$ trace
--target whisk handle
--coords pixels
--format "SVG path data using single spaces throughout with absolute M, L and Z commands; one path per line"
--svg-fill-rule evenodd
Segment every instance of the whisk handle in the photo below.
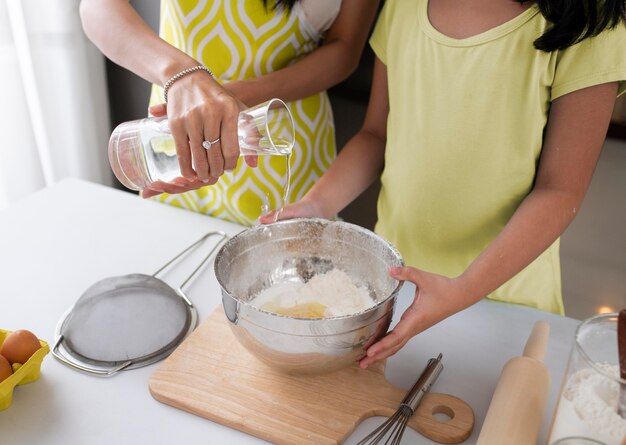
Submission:
M 414 413 L 424 396 L 435 382 L 443 369 L 442 358 L 442 354 L 439 354 L 437 358 L 432 358 L 429 360 L 427 365 L 416 382 L 407 394 L 401 403 L 400 407 L 404 406 L 408 407 Z

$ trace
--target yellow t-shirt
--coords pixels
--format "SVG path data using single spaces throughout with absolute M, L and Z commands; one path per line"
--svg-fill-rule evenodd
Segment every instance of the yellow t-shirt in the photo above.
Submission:
M 500 232 L 532 188 L 551 101 L 572 91 L 607 82 L 620 81 L 619 92 L 626 90 L 626 28 L 622 26 L 564 50 L 548 53 L 536 50 L 532 43 L 549 25 L 535 5 L 506 23 L 470 38 L 456 39 L 443 35 L 430 24 L 427 12 L 428 0 L 387 0 L 370 42 L 376 54 L 387 67 L 390 108 L 387 126 L 387 143 L 376 231 L 398 247 L 408 265 L 449 276 L 460 275 Z M 563 314 L 558 240 L 525 269 L 491 294 L 491 298 Z

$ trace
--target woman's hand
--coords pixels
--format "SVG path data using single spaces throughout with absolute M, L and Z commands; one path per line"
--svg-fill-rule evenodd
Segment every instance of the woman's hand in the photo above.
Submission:
M 301 200 L 286 206 L 282 209 L 270 211 L 266 214 L 259 217 L 259 222 L 266 224 L 274 222 L 277 220 L 283 220 L 297 218 L 324 217 L 317 203 L 312 200 L 308 200 L 306 197 Z M 278 213 L 278 217 L 276 217 L 276 213 Z
M 234 163 L 227 163 L 224 155 L 223 170 L 217 169 L 213 170 L 210 165 L 204 164 L 208 169 L 208 176 L 203 177 L 198 173 L 198 169 L 194 168 L 196 175 L 189 178 L 184 176 L 182 164 L 181 169 L 182 176 L 170 182 L 157 181 L 142 191 L 141 196 L 147 198 L 163 193 L 175 194 L 197 189 L 208 185 L 212 185 L 216 183 L 219 177 L 225 170 L 234 169 L 237 164 L 237 159 L 239 155 L 239 147 L 237 141 L 236 150 L 236 155 Z M 164 103 L 149 106 L 149 112 L 152 116 L 159 117 L 168 115 L 168 106 Z M 258 162 L 257 157 L 252 155 L 244 156 L 247 165 L 251 167 L 256 167 Z M 211 145 L 210 151 L 214 151 L 214 156 L 220 153 L 219 147 L 224 145 L 220 143 Z M 201 160 L 209 160 L 212 158 L 207 154 L 207 150 L 202 147 Z M 244 104 L 238 101 L 238 110 L 246 108 Z M 177 150 L 177 154 L 180 162 L 179 145 L 180 144 L 176 143 Z M 195 154 L 191 153 L 194 167 L 195 165 Z M 239 110 L 237 116 L 239 115 Z
M 199 71 L 187 75 L 174 82 L 168 92 L 167 114 L 170 128 L 174 139 L 182 176 L 191 181 L 198 180 L 207 184 L 223 174 L 225 170 L 231 170 L 236 167 L 239 155 L 239 148 L 237 136 L 237 123 L 239 112 L 245 107 L 237 98 L 226 91 L 207 72 Z M 203 141 L 215 141 L 208 150 L 203 147 Z
M 411 267 L 398 267 L 390 269 L 390 276 L 397 280 L 405 280 L 416 284 L 416 290 L 414 300 L 410 307 L 403 313 L 397 325 L 379 341 L 367 348 L 365 357 L 360 360 L 359 367 L 365 368 L 376 362 L 387 358 L 399 351 L 411 338 L 463 308 L 463 302 L 467 300 L 458 280 L 427 272 Z

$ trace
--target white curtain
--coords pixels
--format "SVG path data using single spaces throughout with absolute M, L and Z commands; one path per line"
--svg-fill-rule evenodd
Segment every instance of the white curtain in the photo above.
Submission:
M 113 183 L 106 150 L 110 130 L 104 58 L 87 39 L 82 30 L 78 10 L 79 0 L 0 0 L 0 208 L 26 195 L 66 177 L 75 177 L 108 185 Z

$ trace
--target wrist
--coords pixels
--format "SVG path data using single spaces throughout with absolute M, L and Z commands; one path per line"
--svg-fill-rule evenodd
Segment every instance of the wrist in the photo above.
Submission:
M 171 58 L 164 62 L 158 71 L 159 86 L 163 87 L 169 79 L 182 71 L 203 64 L 181 52 L 181 57 Z
M 194 73 L 203 71 L 214 79 L 214 75 L 212 71 L 203 65 L 197 65 L 190 68 L 181 71 L 176 74 L 167 80 L 163 87 L 163 91 L 164 101 L 166 104 L 168 101 L 168 93 L 170 88 L 177 82 L 184 78 L 184 77 L 193 75 Z
M 253 79 L 238 80 L 234 80 L 223 84 L 223 87 L 240 101 L 246 105 L 246 108 L 252 107 L 270 99 L 269 97 L 266 99 L 262 96 L 263 92 L 263 87 L 257 84 L 257 78 L 251 78 Z
M 452 279 L 453 286 L 456 290 L 457 300 L 465 307 L 470 306 L 487 295 L 482 285 L 480 285 L 481 281 L 474 274 L 471 268 L 466 269 L 462 274 Z
M 336 212 L 332 212 L 327 206 L 328 200 L 326 200 L 315 191 L 315 187 L 313 187 L 301 200 L 310 210 L 315 216 L 322 218 L 329 219 L 334 216 L 335 216 Z
M 302 199 L 297 202 L 297 205 L 299 209 L 299 216 L 306 217 L 320 218 L 324 218 L 324 217 L 319 208 L 319 204 L 317 201 L 310 198 L 305 195 Z
M 438 296 L 433 295 L 428 292 L 421 292 L 418 290 L 416 294 L 416 298 L 406 311 L 413 311 L 413 327 L 416 334 L 424 331 L 437 324 L 452 315 L 461 310 L 458 305 L 459 303 L 453 294 L 449 294 Z

